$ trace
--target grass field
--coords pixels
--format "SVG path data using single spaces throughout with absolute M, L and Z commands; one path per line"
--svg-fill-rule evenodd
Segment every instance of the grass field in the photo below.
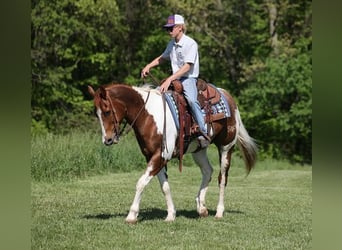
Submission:
M 308 166 L 295 166 L 285 163 L 273 161 L 261 161 L 246 179 L 241 159 L 234 158 L 226 194 L 226 211 L 223 219 L 217 221 L 214 217 L 218 197 L 217 178 L 218 170 L 217 165 L 208 191 L 206 204 L 209 210 L 209 217 L 199 219 L 196 212 L 195 199 L 200 183 L 200 172 L 198 168 L 187 164 L 187 158 L 181 174 L 176 167 L 169 167 L 169 179 L 177 213 L 176 221 L 171 223 L 164 222 L 166 205 L 157 178 L 153 179 L 145 191 L 142 199 L 138 225 L 128 225 L 124 221 L 135 192 L 135 185 L 142 171 L 111 173 L 83 177 L 70 180 L 53 181 L 49 179 L 44 181 L 33 180 L 31 188 L 32 216 L 31 241 L 32 249 L 226 249 L 312 249 L 312 168 Z

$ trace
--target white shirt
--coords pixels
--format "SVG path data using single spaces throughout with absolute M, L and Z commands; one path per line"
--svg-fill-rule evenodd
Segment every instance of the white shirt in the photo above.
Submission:
M 185 63 L 190 63 L 191 65 L 190 69 L 187 73 L 182 76 L 185 77 L 193 77 L 197 78 L 199 74 L 199 63 L 198 46 L 195 40 L 184 34 L 183 34 L 179 42 L 177 44 L 173 38 L 168 44 L 165 50 L 162 55 L 162 58 L 170 60 L 173 74 L 179 70 Z

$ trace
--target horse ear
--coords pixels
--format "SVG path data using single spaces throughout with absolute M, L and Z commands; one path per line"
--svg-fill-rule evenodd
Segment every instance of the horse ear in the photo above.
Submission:
M 95 92 L 93 88 L 89 85 L 88 86 L 88 90 L 89 94 L 93 97 L 95 96 Z
M 107 99 L 107 95 L 106 90 L 104 87 L 100 86 L 99 90 L 100 88 L 100 97 L 105 100 Z

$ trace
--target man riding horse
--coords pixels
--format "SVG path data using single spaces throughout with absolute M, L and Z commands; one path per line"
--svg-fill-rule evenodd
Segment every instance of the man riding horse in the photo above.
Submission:
M 210 144 L 210 139 L 201 109 L 200 105 L 197 98 L 198 92 L 196 84 L 199 73 L 199 61 L 198 46 L 195 40 L 194 40 L 185 34 L 186 29 L 184 19 L 181 15 L 175 14 L 168 17 L 167 23 L 163 27 L 170 35 L 172 37 L 163 53 L 144 67 L 141 73 L 141 77 L 146 77 L 149 73 L 150 69 L 161 64 L 168 59 L 171 62 L 172 74 L 162 82 L 160 89 L 161 93 L 166 92 L 173 81 L 178 80 L 182 83 L 183 93 L 187 101 L 195 120 L 199 124 L 200 135 L 198 138 L 201 144 L 207 146 Z

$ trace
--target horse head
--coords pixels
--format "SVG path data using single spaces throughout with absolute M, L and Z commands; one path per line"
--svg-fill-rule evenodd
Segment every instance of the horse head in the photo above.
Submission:
M 119 142 L 120 134 L 120 124 L 124 117 L 125 113 L 125 109 L 122 103 L 114 98 L 109 88 L 104 86 L 100 86 L 96 91 L 90 86 L 88 86 L 88 92 L 92 95 L 94 99 L 95 113 L 100 122 L 102 133 L 102 142 L 108 146 L 113 144 L 117 144 Z

